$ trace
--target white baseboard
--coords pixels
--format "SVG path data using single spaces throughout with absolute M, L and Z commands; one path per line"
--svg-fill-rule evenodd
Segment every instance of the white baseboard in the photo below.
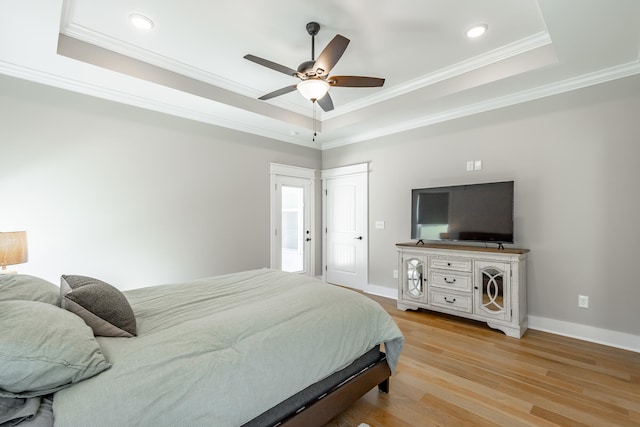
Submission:
M 591 342 L 619 348 L 636 352 L 640 352 L 640 336 L 633 335 L 627 333 L 609 330 L 586 325 L 529 315 L 528 320 L 529 328 L 555 334 L 583 340 Z
M 398 298 L 398 292 L 397 288 L 391 288 L 383 286 L 367 284 L 363 290 L 363 292 L 392 299 L 397 300 Z
M 632 351 L 640 353 L 640 336 L 579 324 L 542 317 L 529 315 L 528 318 L 528 328 L 533 329 L 569 337 L 600 344 Z M 383 286 L 369 284 L 362 290 L 367 293 L 397 300 L 397 289 Z

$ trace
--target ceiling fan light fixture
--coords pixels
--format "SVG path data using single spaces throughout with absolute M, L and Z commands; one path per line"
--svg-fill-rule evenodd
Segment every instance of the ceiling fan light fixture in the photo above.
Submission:
M 487 31 L 488 27 L 488 25 L 484 24 L 478 24 L 480 25 L 476 25 L 471 28 L 467 30 L 466 34 L 468 38 L 476 38 L 481 36 Z
M 325 81 L 321 79 L 308 79 L 304 80 L 297 84 L 297 88 L 300 93 L 307 99 L 312 101 L 316 101 L 323 98 L 327 93 L 330 87 L 330 85 Z
M 139 14 L 131 14 L 129 17 L 130 22 L 136 27 L 143 30 L 148 30 L 153 29 L 154 25 L 153 21 L 149 18 L 143 15 Z

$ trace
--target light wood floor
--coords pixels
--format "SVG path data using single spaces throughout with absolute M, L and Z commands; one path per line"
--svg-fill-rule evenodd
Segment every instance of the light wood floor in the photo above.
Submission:
M 324 427 L 348 427 L 366 423 L 373 427 L 466 426 L 640 426 L 640 354 L 529 329 L 521 340 L 511 338 L 480 323 L 425 311 L 400 311 L 395 308 L 395 301 L 378 297 L 371 297 L 383 305 L 395 320 L 405 335 L 406 341 L 396 372 L 391 378 L 390 393 L 386 395 L 372 390 L 347 411 Z

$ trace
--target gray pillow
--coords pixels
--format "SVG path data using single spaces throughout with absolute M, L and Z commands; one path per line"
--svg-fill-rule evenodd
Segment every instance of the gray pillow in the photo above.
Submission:
M 18 274 L 0 274 L 0 301 L 17 300 L 39 301 L 60 306 L 60 292 L 59 287 L 45 280 L 34 276 Z
M 62 275 L 61 280 L 61 306 L 81 317 L 93 330 L 95 336 L 124 337 L 132 337 L 137 334 L 136 319 L 133 311 L 125 296 L 118 289 L 107 283 L 90 277 L 74 275 Z
M 94 337 L 90 328 L 77 316 L 51 304 L 33 301 L 16 301 L 0 301 L 0 396 L 25 398 L 49 394 L 72 384 L 91 377 L 111 367 L 105 359 L 101 349 Z

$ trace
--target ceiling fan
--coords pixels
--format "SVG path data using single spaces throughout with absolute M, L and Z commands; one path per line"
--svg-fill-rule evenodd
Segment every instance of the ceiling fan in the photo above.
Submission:
M 317 103 L 326 112 L 334 109 L 333 102 L 328 91 L 330 87 L 379 87 L 383 86 L 385 79 L 381 78 L 358 76 L 329 76 L 329 73 L 341 57 L 349 44 L 350 40 L 338 34 L 330 42 L 315 60 L 315 37 L 321 28 L 317 22 L 311 22 L 306 25 L 307 33 L 312 36 L 311 53 L 311 60 L 301 63 L 296 70 L 250 54 L 244 56 L 245 59 L 274 70 L 301 79 L 299 83 L 276 90 L 258 98 L 263 101 L 297 90 L 306 98 Z

